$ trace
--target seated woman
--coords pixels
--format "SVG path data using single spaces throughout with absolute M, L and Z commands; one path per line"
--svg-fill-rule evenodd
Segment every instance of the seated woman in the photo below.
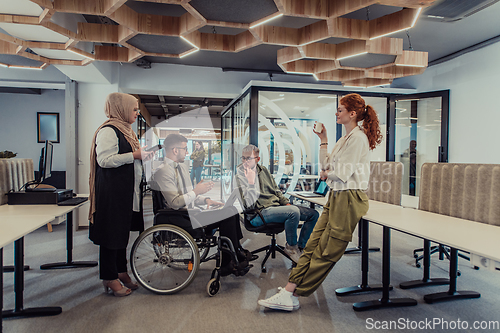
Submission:
M 200 211 L 193 206 L 207 204 L 207 209 L 224 205 L 220 202 L 216 201 L 202 195 L 213 189 L 214 182 L 201 181 L 193 188 L 189 180 L 189 174 L 186 166 L 183 162 L 187 153 L 187 140 L 184 136 L 177 134 L 169 134 L 164 142 L 165 156 L 164 163 L 154 173 L 152 177 L 152 189 L 161 191 L 167 207 L 177 210 L 183 208 L 187 208 L 192 223 L 194 229 L 202 227 L 206 229 L 219 229 L 220 235 L 229 238 L 235 250 L 240 263 L 237 267 L 231 260 L 232 256 L 222 253 L 221 276 L 232 274 L 239 276 L 246 274 L 252 266 L 248 264 L 248 260 L 255 260 L 258 256 L 253 256 L 241 246 L 239 240 L 243 238 L 240 226 L 239 217 L 236 210 Z

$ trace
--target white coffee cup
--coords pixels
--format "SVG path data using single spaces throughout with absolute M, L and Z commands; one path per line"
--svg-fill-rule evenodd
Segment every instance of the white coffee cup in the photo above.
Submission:
M 323 123 L 322 123 L 318 121 L 316 121 L 314 125 L 313 131 L 317 133 L 321 133 L 323 129 Z

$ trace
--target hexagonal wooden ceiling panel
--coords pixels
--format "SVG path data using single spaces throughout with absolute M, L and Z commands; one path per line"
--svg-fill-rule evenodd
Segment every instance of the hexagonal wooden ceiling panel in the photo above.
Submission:
M 272 45 L 277 47 L 277 63 L 284 72 L 312 75 L 319 80 L 341 81 L 345 85 L 365 86 L 389 83 L 395 78 L 422 73 L 427 66 L 427 52 L 403 51 L 402 40 L 385 37 L 393 33 L 411 28 L 416 22 L 423 7 L 429 6 L 436 0 L 203 0 L 31 0 L 17 0 L 19 5 L 10 7 L 0 14 L 0 54 L 24 57 L 41 63 L 40 69 L 52 64 L 59 64 L 83 66 L 93 61 L 133 62 L 141 58 L 184 58 L 200 51 L 235 53 L 262 45 Z M 82 14 L 88 22 L 78 22 L 73 29 L 57 25 L 52 18 L 56 14 Z M 19 10 L 22 5 L 30 11 Z M 5 62 L 5 66 L 16 66 Z

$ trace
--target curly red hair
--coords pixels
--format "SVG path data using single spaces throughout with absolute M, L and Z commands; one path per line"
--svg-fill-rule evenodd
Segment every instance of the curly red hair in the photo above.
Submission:
M 349 111 L 355 111 L 357 115 L 357 122 L 363 121 L 362 126 L 363 129 L 368 138 L 370 150 L 373 150 L 376 146 L 382 142 L 382 135 L 380 129 L 378 117 L 374 109 L 370 105 L 366 105 L 364 99 L 360 95 L 355 93 L 351 93 L 343 97 L 339 102 Z

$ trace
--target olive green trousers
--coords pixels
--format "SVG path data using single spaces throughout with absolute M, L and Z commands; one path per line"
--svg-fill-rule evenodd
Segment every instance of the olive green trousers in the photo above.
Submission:
M 348 244 L 352 239 L 352 234 L 362 216 L 366 214 L 369 207 L 367 194 L 360 190 L 346 190 L 344 191 L 331 191 L 327 203 L 324 207 L 323 211 L 316 224 L 296 267 L 292 269 L 291 273 L 289 277 L 289 281 L 297 285 L 295 293 L 301 296 L 309 296 L 317 289 L 328 275 L 330 271 L 343 255 Z

